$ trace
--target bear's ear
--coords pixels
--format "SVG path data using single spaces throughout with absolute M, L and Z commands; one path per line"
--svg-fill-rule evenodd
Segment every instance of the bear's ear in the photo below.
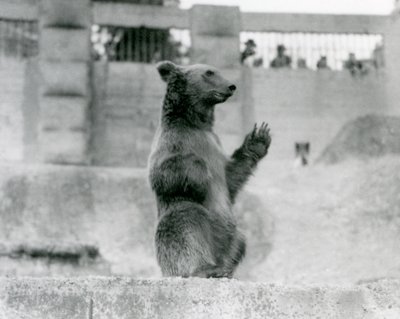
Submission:
M 163 81 L 168 82 L 174 74 L 175 75 L 178 71 L 178 66 L 173 63 L 169 61 L 162 61 L 157 64 L 157 69 Z

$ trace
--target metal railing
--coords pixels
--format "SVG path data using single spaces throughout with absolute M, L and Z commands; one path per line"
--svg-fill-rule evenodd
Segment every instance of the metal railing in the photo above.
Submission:
M 247 41 L 252 39 L 257 46 L 255 49 L 257 58 L 262 60 L 262 66 L 268 68 L 277 54 L 277 46 L 282 44 L 285 48 L 285 54 L 291 58 L 292 61 L 291 68 L 302 68 L 317 69 L 318 62 L 322 57 L 326 57 L 327 67 L 333 70 L 341 70 L 348 59 L 350 52 L 354 54 L 357 60 L 375 67 L 383 67 L 383 55 L 382 51 L 383 43 L 383 39 L 382 35 L 376 34 L 332 34 L 281 32 L 241 32 L 241 45 L 243 50 Z
M 146 63 L 151 63 L 163 60 L 170 60 L 180 64 L 184 64 L 188 62 L 189 54 L 188 42 L 190 46 L 190 38 L 188 30 L 147 28 L 145 27 L 131 28 L 115 26 L 104 26 L 94 25 L 92 29 L 92 39 L 94 56 L 96 60 L 124 61 Z

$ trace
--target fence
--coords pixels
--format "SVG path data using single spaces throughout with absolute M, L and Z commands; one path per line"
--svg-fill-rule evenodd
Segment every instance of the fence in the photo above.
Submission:
M 354 53 L 356 58 L 372 65 L 375 67 L 381 67 L 383 63 L 382 60 L 381 49 L 383 45 L 383 39 L 382 35 L 376 34 L 355 34 L 311 33 L 285 32 L 241 32 L 241 45 L 243 50 L 247 41 L 251 39 L 257 44 L 256 55 L 263 60 L 263 67 L 269 67 L 272 60 L 276 57 L 277 45 L 284 45 L 287 53 L 292 59 L 292 68 L 307 68 L 316 69 L 318 61 L 325 56 L 327 60 L 328 68 L 335 70 L 341 70 L 350 53 Z
M 187 58 L 189 53 L 190 41 L 189 31 L 176 29 L 161 29 L 141 27 L 135 28 L 112 26 L 106 26 L 94 25 L 92 28 L 92 41 L 94 56 L 96 60 L 124 61 L 144 63 L 150 63 L 165 60 L 170 60 L 180 64 L 185 64 L 185 58 Z

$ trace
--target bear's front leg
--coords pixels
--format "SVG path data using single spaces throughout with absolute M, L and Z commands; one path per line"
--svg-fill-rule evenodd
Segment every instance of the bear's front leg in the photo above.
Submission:
M 241 147 L 234 152 L 226 167 L 226 177 L 231 201 L 234 202 L 235 198 L 239 191 L 248 179 L 256 165 L 268 152 L 269 147 L 271 143 L 270 131 L 267 124 L 263 122 L 260 128 L 258 128 L 256 123 L 251 133 L 247 134 Z

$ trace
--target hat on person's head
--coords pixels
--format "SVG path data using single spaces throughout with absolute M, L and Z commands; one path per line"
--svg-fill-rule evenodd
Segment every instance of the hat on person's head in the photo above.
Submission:
M 253 46 L 256 47 L 256 44 L 254 40 L 252 39 L 250 39 L 246 41 L 245 44 L 245 45 L 249 46 Z
M 278 52 L 279 51 L 283 51 L 287 49 L 286 48 L 283 44 L 279 44 L 277 47 Z

